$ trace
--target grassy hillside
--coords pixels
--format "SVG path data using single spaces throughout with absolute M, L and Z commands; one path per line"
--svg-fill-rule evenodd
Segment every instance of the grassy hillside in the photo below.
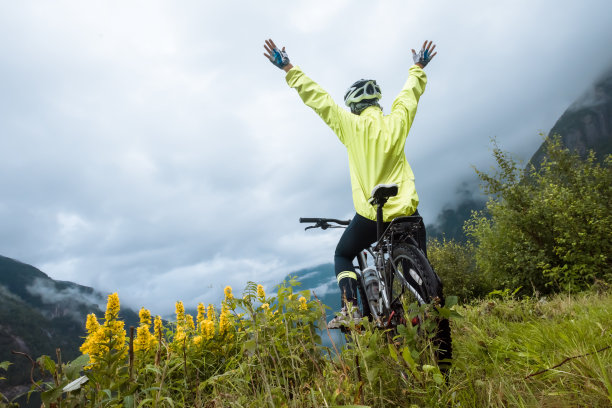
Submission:
M 268 296 L 251 284 L 240 299 L 227 292 L 222 310 L 207 316 L 205 309 L 193 322 L 177 304 L 177 322 L 155 335 L 150 333 L 151 318 L 146 316 L 135 344 L 134 358 L 130 367 L 125 334 L 120 335 L 113 314 L 118 311 L 118 301 L 101 325 L 88 349 L 95 358 L 86 372 L 89 382 L 63 400 L 63 406 L 70 407 L 88 400 L 93 406 L 130 405 L 193 407 L 333 406 L 482 407 L 603 407 L 612 405 L 612 293 L 566 294 L 537 299 L 516 299 L 507 294 L 461 306 L 452 306 L 454 361 L 446 381 L 431 357 L 431 345 L 411 327 L 403 328 L 394 336 L 365 324 L 364 329 L 351 331 L 348 346 L 323 347 L 314 329 L 322 323 L 321 309 L 317 302 L 300 298 L 308 293 L 293 293 L 293 287 L 281 287 L 276 296 Z M 60 395 L 57 391 L 79 375 L 78 368 L 87 362 L 82 361 L 62 368 L 63 377 L 45 387 L 48 391 L 43 397 L 51 401 Z M 51 360 L 44 360 L 48 369 L 55 370 Z
M 464 318 L 455 321 L 454 341 L 456 361 L 452 383 L 463 406 L 534 406 L 557 407 L 603 407 L 612 404 L 612 324 L 612 294 L 561 295 L 548 299 L 508 299 L 486 300 L 473 305 L 457 308 Z

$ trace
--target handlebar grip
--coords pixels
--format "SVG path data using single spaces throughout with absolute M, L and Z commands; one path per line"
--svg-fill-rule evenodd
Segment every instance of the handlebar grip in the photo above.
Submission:
M 300 223 L 329 223 L 329 222 L 338 224 L 339 225 L 349 225 L 351 220 L 341 220 L 329 218 L 305 218 L 301 217 L 299 220 Z

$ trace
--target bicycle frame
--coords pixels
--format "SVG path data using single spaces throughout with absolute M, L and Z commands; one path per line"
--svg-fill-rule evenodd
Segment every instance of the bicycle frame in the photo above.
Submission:
M 361 299 L 362 316 L 372 318 L 378 327 L 383 329 L 392 328 L 399 324 L 408 324 L 406 320 L 407 314 L 412 309 L 406 310 L 406 300 L 402 295 L 411 293 L 419 305 L 430 304 L 436 309 L 445 304 L 442 283 L 427 259 L 426 248 L 419 245 L 423 237 L 420 231 L 423 227 L 422 217 L 418 216 L 399 217 L 392 220 L 383 232 L 382 207 L 389 192 L 388 190 L 376 195 L 374 205 L 378 205 L 377 218 L 377 241 L 358 254 L 356 268 L 358 292 Z M 433 336 L 433 342 L 437 359 L 448 362 L 452 357 L 452 339 L 448 318 L 433 316 L 437 329 Z M 301 218 L 299 222 L 308 222 L 317 224 L 306 228 L 339 228 L 349 225 L 350 221 L 343 221 L 321 218 Z M 417 316 L 409 318 L 412 325 L 418 325 L 427 315 L 420 312 Z M 374 286 L 366 287 L 366 278 L 369 286 L 378 283 L 378 292 Z M 367 255 L 368 251 L 373 258 L 368 262 Z M 375 196 L 376 188 L 371 196 Z
M 378 241 L 358 254 L 356 269 L 359 290 L 362 295 L 362 302 L 367 303 L 367 308 L 379 327 L 387 327 L 390 323 L 391 317 L 385 322 L 381 321 L 385 316 L 385 312 L 391 310 L 393 299 L 392 300 L 391 276 L 388 276 L 390 272 L 406 287 L 408 287 L 412 294 L 422 303 L 424 302 L 420 294 L 415 291 L 403 275 L 390 260 L 394 244 L 401 242 L 408 242 L 419 248 L 418 242 L 415 238 L 415 233 L 422 221 L 421 216 L 406 216 L 393 219 L 383 232 L 382 213 L 382 208 L 385 202 L 381 202 L 377 210 L 377 229 Z M 368 267 L 366 251 L 371 254 L 379 287 L 379 299 L 371 299 L 366 287 L 364 273 Z M 336 219 L 320 218 L 300 218 L 300 222 L 313 222 L 317 225 L 307 227 L 306 229 L 319 227 L 323 229 L 332 228 L 341 228 L 348 225 L 350 221 L 341 221 Z M 341 225 L 332 227 L 329 222 Z M 387 267 L 388 263 L 392 267 Z

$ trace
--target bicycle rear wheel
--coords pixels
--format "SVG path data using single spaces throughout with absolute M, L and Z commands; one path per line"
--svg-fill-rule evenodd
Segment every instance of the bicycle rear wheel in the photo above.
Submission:
M 392 257 L 393 271 L 388 271 L 390 298 L 391 305 L 390 318 L 395 320 L 395 324 L 406 324 L 406 319 L 410 314 L 410 310 L 404 310 L 404 306 L 415 302 L 419 305 L 428 304 L 433 304 L 434 308 L 438 306 L 444 306 L 443 286 L 439 278 L 432 268 L 422 251 L 412 244 L 402 243 L 394 246 Z M 436 360 L 450 360 L 452 356 L 452 345 L 450 327 L 448 319 L 437 317 L 436 322 L 436 332 L 433 338 L 433 343 L 436 350 Z M 417 321 L 410 321 L 412 325 L 420 323 Z M 425 318 L 421 315 L 420 319 Z

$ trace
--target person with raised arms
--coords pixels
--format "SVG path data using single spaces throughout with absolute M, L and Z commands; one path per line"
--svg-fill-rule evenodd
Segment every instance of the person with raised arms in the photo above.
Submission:
M 264 56 L 274 65 L 284 71 L 287 84 L 296 90 L 304 103 L 315 111 L 332 130 L 347 149 L 354 206 L 356 213 L 340 239 L 334 255 L 335 272 L 343 299 L 342 310 L 328 325 L 329 329 L 341 328 L 350 320 L 360 321 L 361 317 L 357 307 L 352 308 L 353 312 L 349 315 L 348 302 L 357 305 L 357 277 L 353 264 L 354 257 L 377 239 L 376 210 L 368 201 L 373 188 L 380 184 L 397 184 L 400 190 L 395 197 L 391 197 L 385 206 L 385 226 L 393 219 L 401 216 L 418 215 L 417 208 L 419 201 L 415 186 L 414 175 L 404 153 L 406 139 L 415 116 L 419 99 L 424 92 L 427 80 L 424 69 L 437 53 L 431 41 L 425 41 L 419 53 L 412 49 L 414 64 L 408 69 L 408 78 L 399 94 L 394 101 L 389 114 L 384 115 L 378 101 L 382 96 L 380 86 L 372 79 L 361 79 L 350 86 L 344 97 L 344 104 L 350 108 L 350 112 L 337 104 L 327 92 L 305 74 L 299 67 L 292 64 L 284 46 L 282 50 L 269 38 L 264 45 Z M 419 234 L 419 245 L 426 254 L 425 229 L 422 225 Z

